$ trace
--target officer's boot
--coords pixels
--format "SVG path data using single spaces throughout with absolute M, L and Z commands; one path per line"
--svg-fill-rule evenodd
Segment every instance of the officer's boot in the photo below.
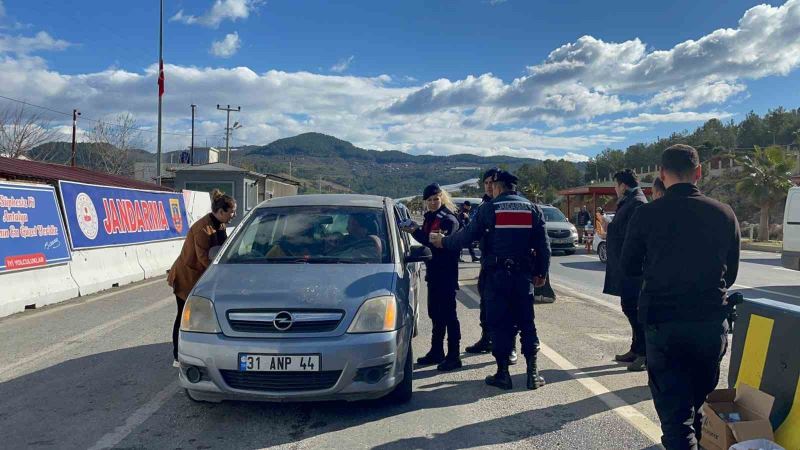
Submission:
M 448 342 L 448 350 L 446 358 L 437 367 L 438 370 L 443 372 L 450 371 L 461 368 L 462 364 L 460 357 L 460 346 L 458 341 L 454 342 Z
M 525 355 L 526 359 L 526 385 L 528 390 L 534 390 L 545 385 L 545 381 L 543 377 L 539 375 L 537 365 L 537 356 L 536 352 L 531 354 Z
M 488 385 L 497 387 L 504 390 L 508 390 L 512 389 L 512 380 L 508 368 L 508 358 L 496 358 L 497 362 L 497 373 L 486 377 L 485 382 Z
M 486 353 L 491 351 L 491 339 L 488 333 L 482 331 L 480 339 L 474 344 L 465 348 L 465 353 Z
M 422 365 L 432 365 L 441 363 L 445 358 L 444 349 L 443 351 L 445 328 L 438 324 L 434 324 L 434 329 L 432 333 L 431 344 L 431 350 L 425 355 L 417 359 L 417 364 Z

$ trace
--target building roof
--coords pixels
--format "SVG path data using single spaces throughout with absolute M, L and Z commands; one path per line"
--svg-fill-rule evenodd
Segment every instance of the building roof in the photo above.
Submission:
M 292 179 L 278 175 L 272 174 L 264 174 L 252 171 L 224 163 L 217 162 L 215 163 L 206 164 L 182 167 L 175 170 L 177 172 L 219 172 L 242 173 L 246 173 L 252 176 L 269 179 L 280 182 L 293 185 L 300 186 L 300 183 Z
M 571 188 L 559 191 L 558 194 L 563 196 L 568 195 L 590 195 L 594 194 L 601 195 L 616 195 L 614 188 L 616 184 L 612 181 L 608 182 L 603 182 Z M 639 185 L 647 195 L 652 191 L 652 183 L 648 183 L 640 182 Z
M 150 190 L 172 191 L 172 189 L 155 184 L 137 180 L 123 176 L 107 174 L 78 167 L 74 167 L 51 163 L 0 157 L 0 177 L 13 180 L 42 182 L 55 185 L 60 180 L 127 188 Z
M 286 177 L 279 175 L 267 173 L 265 175 L 268 179 L 282 183 L 298 186 L 302 185 L 301 184 L 301 183 L 291 178 Z

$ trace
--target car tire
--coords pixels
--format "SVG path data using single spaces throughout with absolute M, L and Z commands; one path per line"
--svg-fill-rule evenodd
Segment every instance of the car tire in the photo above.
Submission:
M 603 263 L 607 263 L 607 246 L 606 242 L 600 242 L 602 243 L 598 244 L 597 253 L 601 262 Z
M 386 402 L 390 404 L 405 404 L 411 400 L 413 392 L 413 352 L 411 343 L 409 341 L 409 346 L 404 366 L 404 372 L 403 379 L 385 398 Z

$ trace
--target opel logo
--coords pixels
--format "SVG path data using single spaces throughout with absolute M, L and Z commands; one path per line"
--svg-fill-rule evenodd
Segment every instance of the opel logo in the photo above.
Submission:
M 280 331 L 285 331 L 289 329 L 292 325 L 293 321 L 293 317 L 288 311 L 282 311 L 277 314 L 273 320 L 273 324 L 276 329 Z

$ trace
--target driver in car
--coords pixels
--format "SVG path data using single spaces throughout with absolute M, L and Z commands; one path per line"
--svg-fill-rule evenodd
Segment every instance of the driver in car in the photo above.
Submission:
M 383 244 L 377 234 L 377 224 L 375 220 L 363 214 L 351 214 L 348 219 L 347 229 L 348 233 L 339 243 L 338 248 L 338 253 L 343 253 L 352 251 L 367 254 L 359 254 L 360 257 L 381 257 Z

